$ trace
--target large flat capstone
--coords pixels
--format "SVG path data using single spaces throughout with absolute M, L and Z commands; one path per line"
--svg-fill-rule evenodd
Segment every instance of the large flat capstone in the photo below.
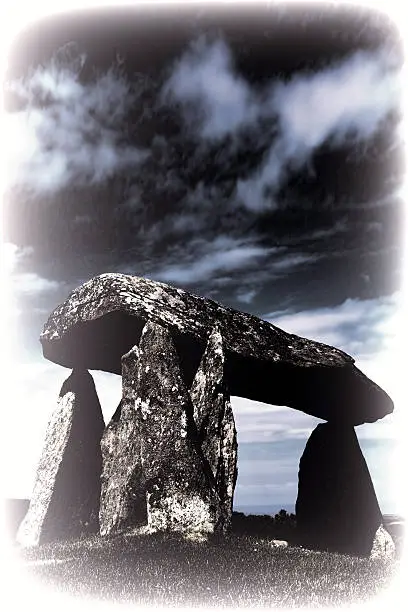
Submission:
M 288 333 L 266 321 L 165 284 L 133 276 L 112 273 L 97 276 L 74 290 L 63 303 L 52 312 L 41 335 L 44 357 L 64 366 L 101 370 L 121 374 L 121 356 L 138 344 L 145 322 L 151 321 L 168 329 L 175 344 L 185 382 L 190 388 L 212 330 L 218 328 L 223 340 L 225 353 L 224 379 L 231 394 L 271 404 L 289 406 L 322 419 L 356 425 L 366 422 L 373 422 L 392 412 L 393 404 L 389 396 L 355 366 L 353 358 L 336 348 Z

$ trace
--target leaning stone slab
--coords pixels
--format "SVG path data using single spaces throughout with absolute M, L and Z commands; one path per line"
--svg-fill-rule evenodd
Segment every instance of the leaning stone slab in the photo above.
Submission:
M 86 368 L 121 373 L 121 356 L 137 344 L 146 321 L 150 320 L 170 330 L 177 349 L 185 382 L 190 389 L 210 333 L 217 326 L 222 336 L 225 353 L 225 380 L 230 394 L 271 404 L 289 406 L 325 420 L 334 420 L 352 425 L 375 421 L 393 411 L 393 403 L 386 393 L 355 367 L 353 358 L 336 348 L 288 333 L 266 321 L 159 282 L 121 274 L 103 274 L 92 279 L 74 290 L 63 303 L 52 312 L 41 335 L 44 357 L 69 368 L 81 363 Z
M 143 476 L 145 480 L 147 503 L 148 527 L 154 531 L 169 530 L 173 531 L 211 533 L 219 529 L 221 509 L 214 478 L 209 465 L 194 437 L 193 408 L 189 394 L 181 375 L 178 357 L 169 332 L 162 327 L 149 321 L 144 328 L 139 346 L 139 358 L 137 372 L 137 409 L 140 415 L 141 433 L 141 456 Z
M 28 511 L 18 531 L 17 540 L 22 546 L 34 546 L 45 542 L 77 536 L 83 533 L 97 532 L 98 526 L 98 512 L 99 506 L 101 462 L 100 441 L 104 426 L 102 413 L 92 377 L 86 370 L 74 370 L 62 386 L 57 405 L 51 416 L 46 432 L 45 441 L 36 474 L 35 484 Z
M 229 396 L 226 386 L 224 373 L 225 353 L 224 355 L 222 336 L 217 328 L 211 332 L 205 351 L 190 391 L 194 409 L 194 420 L 197 430 L 197 438 L 203 453 L 209 464 L 216 483 L 216 489 L 221 501 L 223 530 L 227 531 L 231 524 L 233 497 L 237 475 L 237 446 L 236 429 Z
M 302 544 L 308 548 L 326 550 L 358 556 L 370 556 L 376 534 L 382 522 L 382 516 L 368 468 L 360 448 L 354 428 L 332 423 L 324 423 L 317 426 L 310 436 L 300 461 L 298 495 L 296 503 L 296 517 L 298 536 Z
M 136 346 L 122 357 L 122 399 L 119 406 L 103 434 L 101 442 L 103 465 L 101 480 L 101 495 L 99 517 L 101 535 L 107 535 L 120 532 L 144 524 L 146 520 L 146 497 L 142 482 L 141 445 L 140 427 L 135 388 L 138 364 L 138 349 Z

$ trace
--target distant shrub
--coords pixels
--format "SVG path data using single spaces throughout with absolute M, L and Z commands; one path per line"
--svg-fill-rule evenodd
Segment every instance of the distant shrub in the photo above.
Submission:
M 286 510 L 282 509 L 274 516 L 270 515 L 246 515 L 241 512 L 234 512 L 232 518 L 232 531 L 236 533 L 269 537 L 280 539 L 293 540 L 296 524 L 296 518 L 294 514 L 289 514 Z

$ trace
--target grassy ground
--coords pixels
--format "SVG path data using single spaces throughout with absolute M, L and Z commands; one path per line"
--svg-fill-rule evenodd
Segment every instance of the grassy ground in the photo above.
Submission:
M 105 600 L 169 606 L 246 607 L 304 607 L 338 606 L 366 601 L 373 598 L 389 585 L 400 561 L 372 560 L 327 553 L 308 551 L 295 546 L 281 547 L 274 545 L 271 537 L 243 533 L 242 528 L 226 538 L 211 538 L 206 542 L 194 542 L 173 534 L 135 535 L 121 536 L 105 539 L 95 536 L 63 543 L 44 545 L 34 549 L 19 552 L 22 565 L 48 585 L 58 589 L 62 585 L 66 593 L 99 598 Z

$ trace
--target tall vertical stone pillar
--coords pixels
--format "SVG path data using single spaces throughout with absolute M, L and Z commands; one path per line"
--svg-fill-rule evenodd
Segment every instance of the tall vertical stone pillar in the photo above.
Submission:
M 374 537 L 382 521 L 382 516 L 368 468 L 362 453 L 353 427 L 336 423 L 324 423 L 318 425 L 310 436 L 300 461 L 298 495 L 296 505 L 297 526 L 300 542 L 307 547 L 363 556 L 369 555 L 372 549 Z
M 101 482 L 101 493 L 99 517 L 101 535 L 107 535 L 125 530 L 146 523 L 146 498 L 142 480 L 140 423 L 139 418 L 139 409 L 136 403 L 137 398 L 136 390 L 138 371 L 138 349 L 135 345 L 129 352 L 122 357 L 122 399 L 113 417 L 103 433 L 101 444 L 103 463 Z
M 182 378 L 178 358 L 170 333 L 162 327 L 148 320 L 143 331 L 139 347 L 139 362 L 137 384 L 137 403 L 140 414 L 141 429 L 142 469 L 146 482 L 148 525 L 153 530 L 167 530 L 190 532 L 212 532 L 217 530 L 220 520 L 220 501 L 216 490 L 215 481 L 208 463 L 201 451 L 195 436 L 191 398 Z
M 216 489 L 222 504 L 222 530 L 226 531 L 230 527 L 232 514 L 233 497 L 237 476 L 237 444 L 235 424 L 231 405 L 224 378 L 224 365 L 225 359 L 222 336 L 218 329 L 214 329 L 209 337 L 206 349 L 195 377 L 190 392 L 194 408 L 194 419 L 197 430 L 198 441 L 201 446 L 202 451 L 210 466 L 216 485 Z
M 18 531 L 17 540 L 22 546 L 33 546 L 44 542 L 78 536 L 83 533 L 97 531 L 100 490 L 101 457 L 100 442 L 104 426 L 103 418 L 93 379 L 87 370 L 74 370 L 62 386 L 56 408 L 52 414 L 46 432 L 45 441 L 36 474 L 34 487 L 28 511 Z

